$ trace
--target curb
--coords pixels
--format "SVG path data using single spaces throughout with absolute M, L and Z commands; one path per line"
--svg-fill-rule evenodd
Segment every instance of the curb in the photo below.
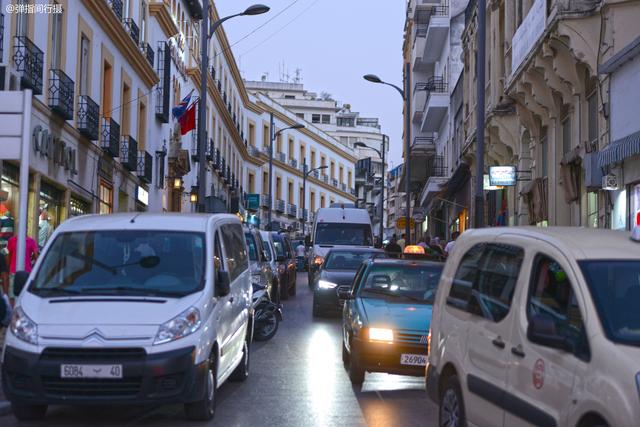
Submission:
M 10 401 L 0 400 L 0 416 L 4 416 L 8 415 L 12 413 Z

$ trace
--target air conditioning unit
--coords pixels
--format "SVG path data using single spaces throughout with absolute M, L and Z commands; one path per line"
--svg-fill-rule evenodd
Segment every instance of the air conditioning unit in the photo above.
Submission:
M 617 190 L 618 188 L 618 180 L 617 176 L 612 174 L 609 174 L 602 177 L 602 189 L 607 190 Z

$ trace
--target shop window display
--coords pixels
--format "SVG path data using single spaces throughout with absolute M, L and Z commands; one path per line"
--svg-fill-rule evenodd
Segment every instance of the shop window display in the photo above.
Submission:
M 91 213 L 90 203 L 72 196 L 70 199 L 70 203 L 69 216 L 74 217 Z
M 0 253 L 6 256 L 7 252 L 6 247 L 9 239 L 15 231 L 16 223 L 15 219 L 17 215 L 19 203 L 19 172 L 16 167 L 5 162 L 2 171 L 2 175 L 0 181 Z
M 44 247 L 54 230 L 60 224 L 62 215 L 63 192 L 50 185 L 43 182 L 41 184 L 39 208 L 38 229 L 38 235 L 37 242 L 40 249 Z

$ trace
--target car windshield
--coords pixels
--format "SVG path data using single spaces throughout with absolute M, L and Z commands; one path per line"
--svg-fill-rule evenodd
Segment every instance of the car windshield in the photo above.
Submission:
M 401 302 L 408 300 L 429 304 L 433 304 L 439 280 L 442 270 L 442 266 L 429 264 L 415 263 L 405 263 L 390 265 L 372 265 L 359 288 L 358 295 L 367 298 L 387 298 Z
M 273 243 L 275 248 L 276 256 L 282 256 L 282 257 L 286 256 L 286 248 L 284 239 L 279 236 L 274 236 L 273 241 Z
M 326 270 L 356 270 L 360 267 L 361 263 L 375 256 L 384 255 L 378 252 L 364 252 L 360 251 L 356 252 L 340 251 L 333 252 L 330 252 L 325 260 L 323 268 Z
M 264 249 L 267 260 L 267 261 L 271 261 L 272 259 L 271 247 L 266 240 L 263 240 L 264 244 Z
M 371 226 L 368 224 L 331 223 L 325 223 L 316 224 L 315 244 L 324 245 L 341 245 L 364 246 L 372 246 L 372 237 Z
M 640 346 L 640 292 L 640 260 L 598 260 L 596 261 L 583 261 L 579 263 L 588 285 L 602 324 L 609 339 L 615 343 Z
M 72 295 L 124 295 L 181 297 L 202 289 L 203 283 L 205 252 L 205 239 L 202 233 L 149 230 L 110 230 L 64 233 L 59 235 L 45 255 L 41 265 L 29 289 L 33 293 L 43 296 Z
M 246 232 L 245 234 L 245 238 L 246 242 L 249 252 L 249 259 L 252 261 L 258 261 L 258 253 L 256 241 L 254 237 L 250 232 Z

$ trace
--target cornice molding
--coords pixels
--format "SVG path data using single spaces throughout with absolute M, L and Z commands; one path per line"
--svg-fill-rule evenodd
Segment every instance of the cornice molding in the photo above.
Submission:
M 172 18 L 170 10 L 170 6 L 167 1 L 163 0 L 157 0 L 149 4 L 149 13 L 156 18 L 166 37 L 168 38 L 172 37 L 179 32 L 179 29 Z

